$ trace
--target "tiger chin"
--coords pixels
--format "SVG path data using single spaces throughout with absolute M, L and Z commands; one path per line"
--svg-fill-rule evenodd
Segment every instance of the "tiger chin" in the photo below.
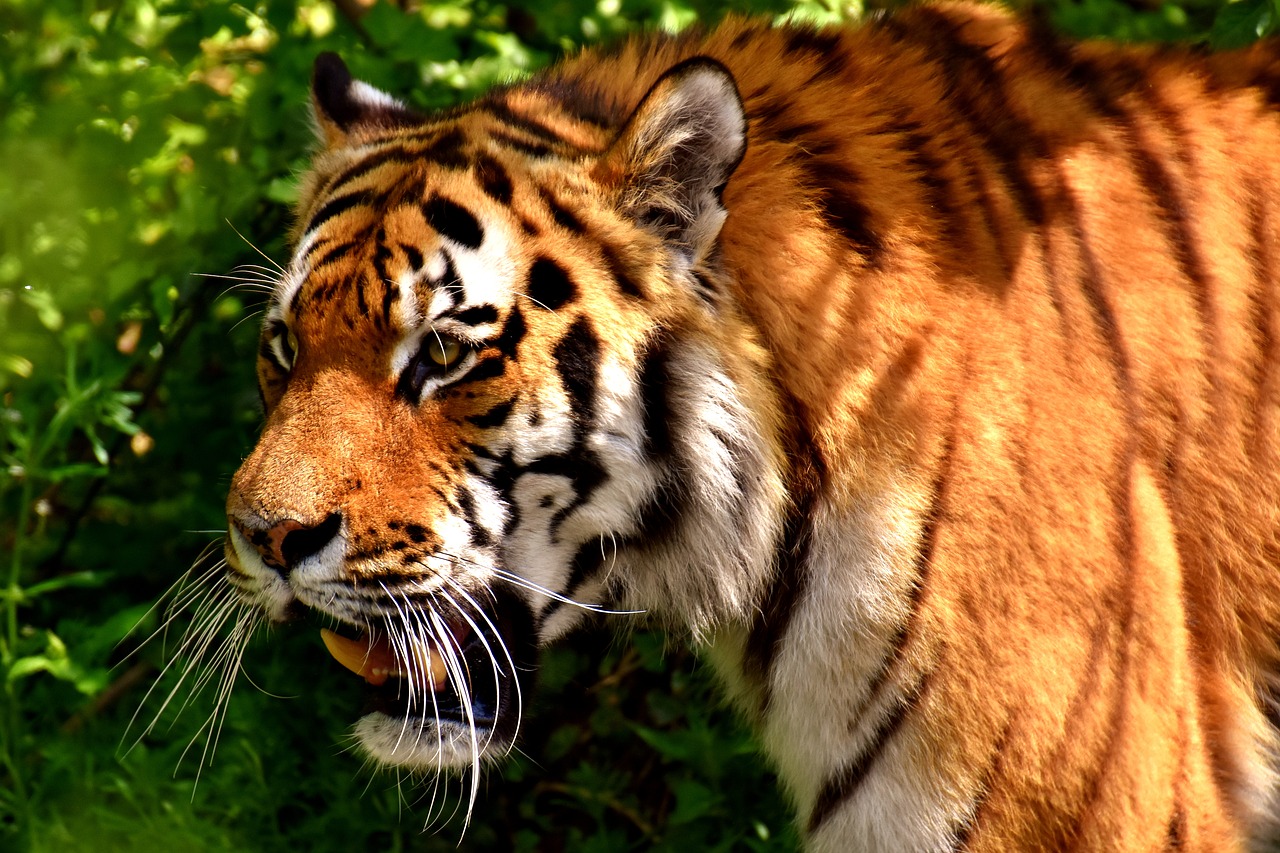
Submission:
M 809 30 L 731 19 L 706 34 L 638 37 L 610 50 L 589 50 L 531 79 L 438 114 L 423 115 L 353 77 L 335 55 L 317 58 L 312 98 L 319 146 L 298 201 L 293 255 L 266 308 L 257 370 L 266 426 L 230 485 L 226 578 L 241 601 L 276 621 L 317 614 L 332 657 L 369 685 L 371 703 L 355 734 L 376 760 L 424 770 L 475 767 L 510 750 L 533 689 L 539 649 L 588 619 L 656 622 L 702 648 L 778 772 L 810 851 L 1231 850 L 1257 839 L 1274 807 L 1276 737 L 1269 713 L 1280 625 L 1280 58 L 1274 41 L 1232 55 L 1062 42 L 1031 22 L 986 6 L 915 6 L 850 29 Z

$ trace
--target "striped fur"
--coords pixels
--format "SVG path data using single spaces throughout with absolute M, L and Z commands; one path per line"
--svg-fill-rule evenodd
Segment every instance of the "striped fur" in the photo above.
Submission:
M 1064 42 L 992 8 L 915 7 L 850 30 L 782 29 L 732 19 L 707 35 L 639 38 L 609 52 L 588 51 L 530 81 L 429 118 L 352 79 L 334 56 L 318 61 L 314 92 L 322 148 L 303 187 L 293 260 L 269 307 L 258 368 L 268 421 L 229 494 L 228 577 L 246 599 L 280 620 L 305 606 L 359 630 L 389 632 L 401 657 L 425 642 L 446 648 L 450 686 L 362 720 L 356 733 L 378 759 L 423 768 L 473 765 L 511 745 L 535 652 L 596 610 L 641 610 L 704 647 L 780 773 L 811 851 L 1227 850 L 1245 847 L 1274 807 L 1270 694 L 1280 632 L 1280 114 L 1280 52 L 1273 42 L 1230 55 Z M 485 638 L 479 675 L 466 636 Z M 451 718 L 438 705 L 451 690 L 462 704 Z M 428 359 L 443 347 L 455 354 L 444 369 Z

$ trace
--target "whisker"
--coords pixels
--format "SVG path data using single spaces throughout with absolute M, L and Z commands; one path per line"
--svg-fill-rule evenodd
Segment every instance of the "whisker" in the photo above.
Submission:
M 215 701 L 216 724 L 211 731 L 202 754 L 195 781 L 198 785 L 201 770 L 206 764 L 206 757 L 211 767 L 225 722 L 231 693 L 238 675 L 242 668 L 243 656 L 256 621 L 256 612 L 245 608 L 233 630 L 230 645 L 237 650 L 233 657 L 228 658 Z
M 178 680 L 163 701 L 152 720 L 128 749 L 126 754 L 152 732 L 192 671 L 197 667 L 220 628 L 230 616 L 235 590 L 227 589 L 210 590 L 210 594 L 197 606 L 197 611 L 187 628 L 177 650 L 164 666 L 144 695 L 125 730 L 126 736 L 135 724 L 140 713 L 168 673 L 181 664 Z
M 281 274 L 287 276 L 288 272 L 249 240 L 228 220 L 226 220 L 229 227 L 251 248 L 256 252 Z
M 130 636 L 172 596 L 182 597 L 188 590 L 202 583 L 208 576 L 225 566 L 225 560 L 220 560 L 202 572 L 192 581 L 192 576 L 198 566 L 211 555 L 219 543 L 213 542 L 207 545 L 196 558 L 193 563 L 139 618 L 120 641 L 116 644 L 116 648 Z M 138 653 L 141 648 L 149 643 L 175 618 L 171 615 L 134 649 L 124 656 L 116 666 L 121 665 Z M 172 608 L 176 605 L 172 602 L 168 606 Z
M 379 580 L 379 585 L 397 612 L 404 632 L 403 636 L 391 632 L 391 619 L 386 619 L 388 643 L 392 645 L 393 655 L 408 665 L 411 658 L 410 626 L 404 610 L 383 582 Z M 414 680 L 410 671 L 410 678 L 400 679 L 407 693 L 407 703 L 410 711 L 414 708 L 415 692 Z M 402 723 L 401 730 L 392 752 L 398 751 L 406 733 L 411 714 L 406 714 Z M 402 689 L 399 682 L 396 690 Z
M 246 263 L 235 266 L 234 271 L 239 272 L 243 271 L 257 275 L 261 279 L 273 282 L 280 282 L 280 277 L 279 273 L 285 272 L 275 267 L 268 267 L 257 264 Z
M 469 565 L 483 571 L 492 573 L 517 586 L 547 597 L 564 604 L 580 608 L 600 615 L 643 615 L 645 610 L 615 610 L 585 602 L 581 602 L 563 595 L 502 567 L 483 564 L 446 551 L 438 551 L 432 554 L 424 555 L 426 559 L 441 558 Z
M 462 700 L 461 704 L 466 718 L 472 759 L 471 767 L 472 779 L 466 812 L 463 823 L 463 832 L 465 832 L 470 822 L 478 795 L 480 764 L 480 753 L 473 710 L 469 692 L 465 687 L 463 670 L 465 663 L 461 655 L 461 648 L 429 600 L 426 604 L 426 613 L 435 627 L 438 636 L 448 641 L 441 648 L 442 654 L 450 680 Z
M 467 590 L 450 577 L 446 576 L 445 581 L 465 599 L 486 624 L 497 641 L 510 668 L 510 676 L 516 692 L 516 718 L 515 729 L 518 733 L 522 721 L 523 699 L 515 662 L 500 632 L 489 617 Z M 500 712 L 501 691 L 499 687 L 499 670 L 498 661 L 484 633 L 452 596 L 442 591 L 444 597 L 467 623 L 480 639 L 493 664 L 495 689 L 499 701 L 495 708 L 495 713 Z M 493 736 L 492 731 L 486 748 Z
M 263 310 L 257 310 L 247 314 L 232 325 L 231 331 L 235 331 L 240 325 L 261 316 L 264 312 Z

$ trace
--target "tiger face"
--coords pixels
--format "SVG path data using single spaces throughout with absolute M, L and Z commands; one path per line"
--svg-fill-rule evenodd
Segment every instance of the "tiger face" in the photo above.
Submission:
M 707 622 L 738 603 L 709 576 L 695 585 L 638 566 L 705 562 L 708 547 L 728 564 L 752 549 L 751 515 L 761 515 L 758 536 L 769 536 L 779 491 L 765 399 L 751 411 L 763 355 L 738 341 L 735 363 L 690 340 L 712 333 L 723 275 L 715 246 L 724 211 L 718 196 L 742 154 L 745 129 L 741 103 L 726 70 L 708 59 L 687 63 L 663 76 L 620 133 L 512 91 L 435 119 L 420 117 L 350 76 L 340 59 L 326 54 L 315 65 L 314 110 L 326 145 L 304 187 L 293 261 L 268 306 L 257 366 L 267 421 L 257 446 L 234 476 L 227 505 L 229 577 L 244 599 L 280 621 L 310 610 L 332 623 L 323 640 L 337 659 L 368 682 L 374 707 L 355 726 L 360 743 L 383 762 L 426 769 L 474 766 L 511 746 L 536 664 L 536 648 L 596 611 L 625 609 L 674 594 Z M 700 456 L 708 479 L 687 483 L 679 459 Z M 762 571 L 755 556 L 741 556 L 742 571 Z M 674 406 L 684 409 L 684 428 L 671 427 Z M 730 325 L 714 334 L 748 334 Z

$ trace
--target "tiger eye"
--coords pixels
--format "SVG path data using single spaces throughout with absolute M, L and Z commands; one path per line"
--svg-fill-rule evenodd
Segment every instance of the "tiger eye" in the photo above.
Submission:
M 457 361 L 461 352 L 461 345 L 458 341 L 448 337 L 434 336 L 427 348 L 427 354 L 430 360 L 438 365 L 447 367 Z
M 298 351 L 298 341 L 295 333 L 292 329 L 288 329 L 285 335 L 285 346 L 288 357 L 292 363 Z

